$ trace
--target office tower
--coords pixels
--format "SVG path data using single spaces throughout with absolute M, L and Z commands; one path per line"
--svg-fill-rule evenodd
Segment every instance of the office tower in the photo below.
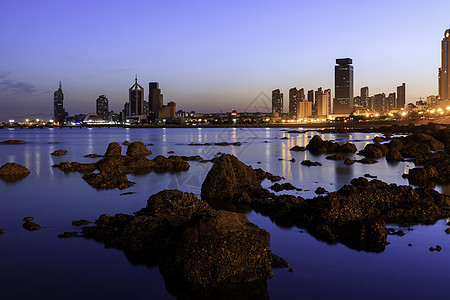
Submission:
M 404 82 L 402 85 L 397 87 L 397 98 L 395 108 L 400 109 L 405 107 L 406 93 L 406 86 Z
M 150 120 L 154 122 L 154 121 L 159 119 L 159 110 L 162 108 L 163 104 L 163 95 L 161 94 L 161 90 L 159 87 L 159 83 L 157 82 L 150 82 L 149 85 L 149 97 L 148 95 L 149 103 L 149 112 Z
M 427 105 L 431 107 L 432 108 L 433 108 L 437 107 L 438 103 L 438 96 L 432 95 L 427 97 Z
M 388 97 L 386 98 L 385 103 L 384 112 L 387 112 L 395 108 L 396 108 L 396 93 L 390 93 Z
M 307 94 L 307 99 L 309 103 L 310 101 L 311 105 L 311 110 L 312 108 L 311 116 L 315 115 L 314 108 L 314 90 L 309 90 Z
M 298 96 L 298 92 L 297 88 L 294 87 L 289 90 L 289 118 L 292 119 L 296 119 L 297 117 L 297 108 Z
M 314 92 L 314 101 L 312 105 L 312 115 L 314 116 L 318 116 L 318 104 L 319 98 L 322 94 L 323 93 L 322 88 L 323 87 L 319 87 L 317 91 Z
M 312 102 L 308 101 L 305 99 L 298 101 L 297 106 L 297 115 L 298 113 L 297 119 L 300 119 L 313 116 L 312 115 Z
M 298 90 L 298 101 L 302 101 L 305 100 L 305 93 L 303 88 L 302 88 Z
M 352 113 L 353 109 L 353 72 L 352 59 L 348 58 L 344 58 L 340 59 L 336 59 L 335 74 L 335 96 L 333 108 L 335 114 L 348 114 Z
M 283 113 L 283 93 L 281 93 L 279 89 L 277 89 L 272 91 L 272 116 L 275 117 L 281 117 Z
M 385 95 L 384 93 L 380 93 L 373 96 L 373 110 L 379 113 L 381 113 L 384 111 L 385 101 Z
M 135 79 L 135 83 L 129 90 L 129 110 L 130 116 L 138 116 L 143 114 L 144 105 L 143 100 L 144 102 L 144 88 L 137 83 L 137 75 Z
M 327 115 L 331 113 L 332 112 L 332 108 L 331 93 L 331 89 L 327 89 L 324 91 L 328 92 L 328 106 Z
M 450 100 L 450 76 L 449 72 L 450 54 L 450 48 L 449 50 L 450 42 L 450 29 L 447 29 L 444 34 L 444 37 L 442 41 L 441 48 L 441 52 L 442 62 L 441 67 L 439 70 L 439 95 L 442 100 Z
M 355 105 L 360 106 L 357 108 L 361 107 L 363 107 L 365 106 L 361 103 L 363 103 L 360 96 L 354 96 L 354 105 L 357 106 Z
M 316 112 L 316 116 L 323 118 L 327 118 L 329 113 L 329 110 L 330 90 L 327 90 L 323 91 L 320 87 L 316 93 L 316 105 L 317 109 Z
M 108 118 L 109 113 L 108 104 L 108 100 L 106 96 L 105 95 L 101 95 L 97 98 L 96 103 L 96 114 L 100 116 L 103 120 L 107 120 Z
M 64 94 L 63 95 L 61 80 L 59 83 L 59 88 L 58 90 L 54 92 L 54 116 L 53 118 L 55 123 L 57 123 L 61 126 L 65 121 L 65 111 L 63 106 Z
M 369 108 L 368 98 L 369 96 L 369 89 L 366 85 L 366 87 L 362 87 L 361 90 L 360 97 L 361 95 L 360 104 L 365 108 Z

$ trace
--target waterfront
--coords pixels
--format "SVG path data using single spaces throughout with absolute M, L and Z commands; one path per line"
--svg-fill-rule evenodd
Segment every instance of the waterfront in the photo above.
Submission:
M 45 297 L 50 298 L 124 298 L 171 298 L 158 269 L 132 265 L 121 251 L 105 248 L 102 244 L 82 239 L 57 239 L 56 234 L 75 230 L 70 221 L 83 218 L 93 221 L 101 214 L 132 213 L 142 208 L 150 195 L 167 188 L 175 188 L 200 195 L 201 184 L 212 164 L 191 161 L 189 172 L 152 174 L 128 177 L 137 184 L 126 190 L 96 190 L 83 181 L 78 173 L 66 174 L 50 165 L 64 161 L 92 162 L 96 159 L 82 157 L 90 153 L 103 154 L 109 142 L 138 141 L 155 144 L 148 147 L 153 153 L 150 158 L 173 151 L 175 155 L 199 155 L 209 160 L 218 152 L 232 153 L 245 163 L 283 177 L 289 182 L 304 190 L 294 193 L 305 198 L 315 197 L 314 190 L 320 186 L 329 191 L 337 190 L 353 178 L 369 173 L 388 183 L 407 184 L 401 175 L 415 164 L 408 162 L 390 164 L 382 157 L 376 165 L 355 164 L 348 167 L 340 161 L 325 160 L 325 155 L 312 155 L 308 152 L 290 152 L 290 148 L 296 145 L 305 146 L 316 131 L 292 134 L 277 128 L 162 128 L 144 129 L 118 128 L 8 129 L 0 130 L 0 140 L 16 139 L 27 141 L 26 145 L 3 145 L 0 152 L 0 164 L 15 162 L 30 168 L 31 173 L 26 179 L 13 183 L 0 182 L 1 194 L 0 227 L 7 231 L 0 238 L 0 254 L 4 263 L 0 271 L 4 287 L 3 294 L 7 298 Z M 445 219 L 431 226 L 417 225 L 403 237 L 388 236 L 390 244 L 383 253 L 378 254 L 355 251 L 340 244 L 330 245 L 315 239 L 297 228 L 279 228 L 267 218 L 253 212 L 248 214 L 249 220 L 271 233 L 271 247 L 273 252 L 285 258 L 296 271 L 289 274 L 286 269 L 274 270 L 274 277 L 266 282 L 270 299 L 295 298 L 365 298 L 374 299 L 439 297 L 446 294 L 446 270 L 449 265 L 449 237 L 444 233 Z M 360 151 L 377 133 L 350 133 L 346 134 L 323 134 L 321 138 L 340 142 L 353 141 Z M 45 228 L 35 232 L 25 231 L 22 227 L 22 218 L 30 215 Z M 187 146 L 191 143 L 241 142 L 241 146 Z M 304 159 L 322 162 L 321 167 L 307 167 L 299 164 Z M 68 155 L 57 157 L 50 156 L 53 150 L 68 149 Z M 444 248 L 440 253 L 429 252 L 428 248 L 437 244 Z M 449 185 L 435 188 L 449 195 Z M 136 193 L 129 195 L 119 195 L 128 191 Z M 267 188 L 271 184 L 266 181 L 262 184 Z

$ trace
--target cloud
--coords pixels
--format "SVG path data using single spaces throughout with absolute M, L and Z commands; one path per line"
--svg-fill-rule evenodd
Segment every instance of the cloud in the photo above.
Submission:
M 49 92 L 41 89 L 36 88 L 34 85 L 28 82 L 23 81 L 16 79 L 10 77 L 9 73 L 5 72 L 1 73 L 0 74 L 0 91 L 9 92 L 19 93 L 30 94 L 34 94 L 38 93 Z

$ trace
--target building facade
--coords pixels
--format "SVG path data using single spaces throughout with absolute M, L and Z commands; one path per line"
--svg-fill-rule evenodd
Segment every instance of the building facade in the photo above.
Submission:
M 53 119 L 56 124 L 57 122 L 60 126 L 61 125 L 65 122 L 66 115 L 65 110 L 63 106 L 64 94 L 63 94 L 61 81 L 60 80 L 58 90 L 54 92 L 54 115 Z
M 444 34 L 444 37 L 441 44 L 441 67 L 439 70 L 439 95 L 442 100 L 450 100 L 450 76 L 449 72 L 450 52 L 449 45 L 450 47 L 450 29 L 447 29 Z
M 369 88 L 366 86 L 361 88 L 360 99 L 360 105 L 364 107 L 365 108 L 369 108 L 368 97 L 369 99 Z
M 323 118 L 327 118 L 329 114 L 329 104 L 330 94 L 329 90 L 322 91 L 321 87 L 320 89 L 316 92 L 317 112 L 317 117 Z
M 292 119 L 296 119 L 297 117 L 297 102 L 299 101 L 298 96 L 298 91 L 296 87 L 289 89 L 289 118 Z
M 137 76 L 136 75 L 135 82 L 129 90 L 129 116 L 138 116 L 143 115 L 144 105 L 144 88 L 138 84 L 137 80 Z
M 163 96 L 159 87 L 159 83 L 157 82 L 150 82 L 149 85 L 148 105 L 149 113 L 149 117 L 150 121 L 155 122 L 155 121 L 160 119 L 159 114 L 159 110 L 162 108 L 163 104 Z
M 404 82 L 402 85 L 397 87 L 397 98 L 395 108 L 400 109 L 405 107 L 406 99 L 406 85 Z
M 96 114 L 100 116 L 103 120 L 108 120 L 109 118 L 109 114 L 108 99 L 105 95 L 101 95 L 97 98 L 96 103 Z
M 283 113 L 283 93 L 281 93 L 279 89 L 277 89 L 272 91 L 272 116 L 275 117 L 281 117 Z
M 348 58 L 342 58 L 340 59 L 336 59 L 335 74 L 335 95 L 333 107 L 334 114 L 348 114 L 352 113 L 353 109 L 353 72 L 352 59 Z

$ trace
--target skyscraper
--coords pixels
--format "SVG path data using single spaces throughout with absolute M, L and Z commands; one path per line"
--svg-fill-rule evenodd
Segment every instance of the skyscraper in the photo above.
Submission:
M 61 80 L 59 83 L 59 88 L 58 90 L 54 92 L 54 118 L 53 118 L 55 123 L 59 123 L 59 125 L 62 125 L 65 121 L 65 111 L 63 106 L 64 94 L 63 95 Z
M 395 108 L 399 109 L 405 107 L 406 97 L 406 86 L 404 82 L 402 85 L 397 87 L 397 98 L 395 103 Z
M 327 90 L 323 91 L 320 87 L 319 89 L 316 93 L 317 111 L 317 115 L 318 117 L 327 118 L 329 113 L 329 108 L 330 90 Z
M 158 114 L 163 105 L 163 95 L 161 94 L 161 90 L 159 87 L 159 83 L 157 82 L 150 82 L 149 85 L 149 98 L 148 96 L 149 102 L 149 116 L 151 121 L 154 122 L 159 119 L 159 115 Z
M 348 58 L 343 58 L 339 59 L 336 59 L 335 74 L 335 96 L 333 108 L 335 114 L 348 114 L 352 113 L 353 109 L 353 72 L 352 59 Z
M 130 116 L 136 116 L 143 115 L 144 103 L 143 104 L 144 98 L 144 88 L 137 83 L 137 75 L 135 79 L 135 84 L 132 85 L 129 90 L 129 110 Z
M 272 116 L 277 117 L 281 117 L 283 113 L 283 93 L 281 93 L 279 89 L 277 89 L 272 91 Z
M 296 87 L 289 89 L 289 117 L 290 119 L 297 118 L 297 102 L 299 101 L 298 96 L 298 91 Z
M 109 114 L 108 101 L 107 97 L 105 95 L 101 95 L 97 98 L 96 103 L 96 114 L 100 116 L 103 120 L 107 120 Z
M 361 95 L 360 93 L 361 99 L 360 98 L 361 103 L 360 104 L 365 108 L 369 108 L 368 97 L 369 99 L 369 88 L 366 86 L 361 88 Z
M 439 70 L 439 95 L 442 100 L 450 100 L 450 76 L 449 71 L 450 53 L 449 49 L 450 43 L 450 29 L 447 29 L 444 34 L 444 37 L 441 44 L 441 54 L 442 60 L 441 67 Z

